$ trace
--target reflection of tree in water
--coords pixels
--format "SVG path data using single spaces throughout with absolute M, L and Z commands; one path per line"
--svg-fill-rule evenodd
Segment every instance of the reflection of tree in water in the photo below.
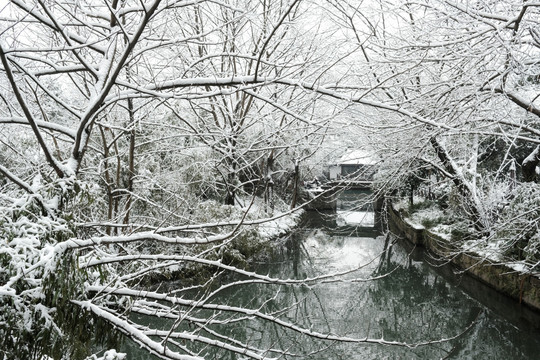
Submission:
M 301 334 L 270 321 L 265 321 L 252 316 L 223 311 L 190 310 L 188 315 L 194 318 L 211 318 L 214 324 L 190 324 L 184 321 L 176 331 L 181 331 L 183 327 L 199 327 L 201 335 L 223 341 L 227 339 L 215 337 L 214 331 L 227 335 L 248 346 L 259 348 L 274 348 L 276 352 L 265 354 L 269 357 L 279 356 L 282 350 L 311 359 L 409 359 L 456 358 L 516 358 L 531 358 L 538 346 L 537 342 L 499 320 L 423 264 L 413 261 L 401 247 L 391 246 L 391 239 L 382 237 L 377 240 L 381 249 L 386 249 L 371 266 L 361 272 L 358 277 L 383 276 L 377 280 L 361 282 L 350 281 L 305 285 L 275 285 L 255 283 L 229 288 L 208 301 L 237 307 L 244 306 L 315 331 L 358 338 L 369 337 L 413 343 L 452 337 L 462 332 L 476 319 L 477 323 L 461 337 L 448 342 L 414 348 L 394 347 L 370 344 L 355 344 L 328 342 Z M 283 257 L 258 270 L 283 279 L 311 276 L 321 273 L 316 259 L 312 258 L 302 239 L 290 243 Z M 200 346 L 200 355 L 210 359 L 233 359 L 237 356 L 209 346 Z M 340 236 L 331 238 L 323 233 L 312 234 L 322 245 L 339 246 L 347 240 Z M 243 280 L 223 278 L 220 283 Z M 283 355 L 284 359 L 296 358 Z
M 520 332 L 470 298 L 460 290 L 450 284 L 441 276 L 423 264 L 416 263 L 409 257 L 392 256 L 392 246 L 385 247 L 386 251 L 381 257 L 377 273 L 382 274 L 388 273 L 397 268 L 392 274 L 379 280 L 368 290 L 369 294 L 367 298 L 376 310 L 372 314 L 384 314 L 375 320 L 369 336 L 374 337 L 380 336 L 387 340 L 407 341 L 411 343 L 450 337 L 461 332 L 470 324 L 475 323 L 463 336 L 445 343 L 411 350 L 403 349 L 403 354 L 409 353 L 406 358 L 432 358 L 437 357 L 460 358 L 535 358 L 535 347 L 539 345 L 533 334 Z
M 371 276 L 384 276 L 378 280 L 363 282 L 340 282 L 306 286 L 271 286 L 254 285 L 247 291 L 232 292 L 226 296 L 230 304 L 250 306 L 313 330 L 360 338 L 365 337 L 414 343 L 449 338 L 461 333 L 476 320 L 476 324 L 459 338 L 448 342 L 413 348 L 327 342 L 301 335 L 272 323 L 249 320 L 230 327 L 237 339 L 242 338 L 249 344 L 259 347 L 268 346 L 275 348 L 288 349 L 295 354 L 306 355 L 310 359 L 361 359 L 378 358 L 393 359 L 470 358 L 514 358 L 514 354 L 521 354 L 523 358 L 532 358 L 534 346 L 526 343 L 532 339 L 515 339 L 521 334 L 485 311 L 480 305 L 421 263 L 413 261 L 403 249 L 397 246 L 390 246 L 391 238 L 386 238 L 388 247 L 371 269 Z M 271 265 L 266 269 L 274 275 L 283 278 L 297 278 L 311 275 L 319 270 L 314 268 L 314 262 L 302 241 L 292 242 L 285 261 Z M 342 242 L 343 238 L 338 236 L 331 239 L 320 239 L 322 244 L 331 241 Z M 289 306 L 288 310 L 279 312 L 285 306 Z M 379 238 L 384 244 L 385 238 Z
M 406 307 L 389 309 L 388 304 L 392 304 L 392 300 L 386 303 L 380 297 L 391 299 L 395 295 L 389 292 L 393 286 L 392 282 L 388 283 L 389 287 L 380 286 L 392 278 L 393 274 L 375 282 L 343 282 L 315 285 L 311 287 L 303 286 L 272 286 L 252 285 L 248 291 L 232 291 L 224 296 L 230 305 L 245 306 L 255 309 L 262 309 L 265 313 L 274 314 L 283 319 L 317 331 L 357 337 L 366 337 L 377 338 L 382 334 L 390 340 L 399 339 L 400 335 L 388 337 L 387 328 L 391 321 L 386 318 L 398 319 L 397 310 L 403 311 Z M 227 326 L 236 339 L 243 339 L 247 343 L 258 347 L 269 346 L 285 349 L 294 349 L 293 353 L 309 355 L 310 359 L 349 358 L 357 352 L 358 345 L 337 344 L 327 343 L 282 328 L 273 323 L 267 323 L 249 320 L 235 326 Z M 272 275 L 284 278 L 309 275 L 313 273 L 312 260 L 308 258 L 308 253 L 302 246 L 302 242 L 297 242 L 297 246 L 289 249 L 289 260 L 270 268 Z M 374 345 L 369 345 L 359 353 L 370 353 L 375 349 L 382 349 Z M 394 281 L 402 284 L 408 275 L 404 274 Z M 395 331 L 411 331 L 411 327 L 400 329 Z M 279 311 L 285 306 L 289 306 L 288 312 Z M 412 278 L 422 278 L 419 273 Z M 320 353 L 314 355 L 320 349 L 326 349 Z M 395 262 L 388 263 L 395 268 Z M 415 340 L 425 340 L 425 338 L 416 338 Z M 399 302 L 404 294 L 400 294 Z M 401 336 L 403 341 L 408 338 Z M 331 345 L 335 345 L 327 349 Z
M 369 290 L 369 306 L 377 310 L 372 312 L 376 317 L 372 320 L 372 324 L 370 336 L 381 337 L 388 340 L 405 341 L 411 343 L 448 338 L 458 334 L 474 321 L 481 311 L 479 307 L 469 304 L 460 292 L 452 290 L 446 282 L 440 277 L 432 274 L 428 274 L 420 268 L 410 264 L 392 264 L 399 268 L 390 275 L 379 280 Z M 444 356 L 450 352 L 453 346 L 450 342 L 432 347 L 426 347 L 415 349 L 413 354 L 434 357 Z

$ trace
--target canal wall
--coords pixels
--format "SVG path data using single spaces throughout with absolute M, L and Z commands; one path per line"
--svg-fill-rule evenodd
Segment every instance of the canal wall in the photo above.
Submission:
M 457 250 L 449 241 L 423 227 L 417 227 L 405 221 L 396 209 L 390 203 L 387 207 L 388 220 L 391 230 L 402 236 L 415 245 L 422 246 L 435 257 L 450 263 L 462 271 L 479 280 L 498 291 L 521 303 L 540 311 L 540 278 L 530 274 L 521 274 L 511 267 L 501 264 L 492 263 L 476 254 Z

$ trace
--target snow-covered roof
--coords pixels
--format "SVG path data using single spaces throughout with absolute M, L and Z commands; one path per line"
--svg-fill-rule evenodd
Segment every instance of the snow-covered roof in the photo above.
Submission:
M 337 162 L 338 165 L 370 165 L 375 163 L 375 161 L 369 152 L 362 150 L 356 150 L 345 153 Z

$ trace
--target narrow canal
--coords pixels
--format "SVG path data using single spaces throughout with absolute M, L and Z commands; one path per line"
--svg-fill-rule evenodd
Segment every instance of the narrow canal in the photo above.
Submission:
M 416 347 L 392 346 L 373 344 L 355 344 L 325 341 L 302 335 L 271 323 L 253 320 L 233 322 L 225 330 L 242 342 L 260 348 L 284 349 L 298 356 L 282 356 L 283 359 L 303 358 L 320 359 L 538 359 L 540 352 L 540 315 L 520 306 L 476 281 L 453 272 L 450 267 L 432 267 L 425 261 L 428 257 L 421 251 L 412 249 L 396 239 L 384 236 L 374 227 L 374 215 L 369 208 L 353 208 L 346 200 L 358 198 L 359 193 L 345 193 L 340 202 L 337 218 L 315 212 L 308 213 L 301 229 L 291 236 L 281 254 L 272 260 L 260 265 L 258 272 L 282 278 L 302 278 L 343 271 L 362 265 L 361 269 L 346 276 L 348 281 L 324 283 L 311 286 L 272 286 L 256 284 L 234 288 L 222 293 L 212 301 L 238 306 L 263 309 L 283 319 L 317 331 L 357 338 L 383 339 L 413 344 L 452 338 L 462 333 L 456 339 Z M 208 349 L 201 349 L 208 359 L 243 359 L 237 355 L 215 353 Z M 146 359 L 132 348 L 123 349 L 134 359 Z

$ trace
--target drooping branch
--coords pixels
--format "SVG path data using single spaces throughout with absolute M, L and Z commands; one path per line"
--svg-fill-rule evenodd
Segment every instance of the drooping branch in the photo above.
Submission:
M 72 303 L 84 309 L 94 312 L 96 315 L 112 324 L 118 329 L 130 337 L 130 339 L 142 346 L 143 346 L 151 353 L 164 359 L 183 360 L 201 360 L 203 358 L 186 355 L 182 355 L 170 350 L 170 349 L 155 341 L 149 336 L 143 333 L 138 327 L 126 320 L 116 315 L 112 312 L 104 309 L 88 301 L 77 301 L 73 300 Z
M 61 164 L 59 164 L 52 154 L 44 140 L 33 116 L 21 93 L 15 80 L 5 52 L 1 44 L 0 45 L 0 57 L 10 85 L 25 116 L 32 129 L 37 140 L 49 164 L 55 171 L 58 177 L 63 178 L 65 175 Z
M 9 171 L 8 169 L 1 165 L 0 166 L 0 173 L 1 173 L 12 182 L 18 186 L 20 188 L 26 192 L 30 194 L 34 194 L 34 192 L 29 184 L 28 184 L 14 174 Z
M 252 317 L 271 322 L 279 326 L 310 337 L 323 340 L 362 344 L 362 343 L 387 345 L 411 348 L 415 348 L 419 346 L 424 346 L 432 344 L 443 343 L 460 336 L 471 328 L 477 321 L 473 321 L 465 331 L 456 336 L 445 339 L 412 343 L 386 340 L 382 338 L 378 339 L 365 337 L 361 338 L 350 337 L 318 332 L 281 319 L 275 315 L 265 313 L 260 311 L 242 307 L 194 301 L 157 292 L 135 290 L 128 288 L 120 288 L 100 286 L 87 286 L 86 290 L 91 293 L 96 293 L 118 295 L 171 303 L 176 305 L 185 306 L 207 310 L 225 312 L 236 313 Z M 87 305 L 93 304 L 88 300 Z
M 54 215 L 49 208 L 43 201 L 42 197 L 34 191 L 30 185 L 11 172 L 6 168 L 0 164 L 0 173 L 10 180 L 10 181 L 29 194 L 33 196 L 33 197 L 37 202 L 43 212 L 44 215 L 48 215 L 52 218 L 54 218 Z
M 50 131 L 54 131 L 65 135 L 72 139 L 75 139 L 76 133 L 72 129 L 62 125 L 51 122 L 44 121 L 40 120 L 34 120 L 35 124 L 40 128 L 45 129 Z M 26 118 L 13 116 L 14 117 L 0 117 L 0 124 L 18 124 L 22 125 L 31 126 L 31 125 Z
M 528 101 L 521 96 L 513 92 L 510 92 L 500 88 L 495 88 L 495 92 L 503 94 L 509 98 L 512 102 L 531 113 L 540 117 L 540 108 L 534 105 L 533 101 Z

